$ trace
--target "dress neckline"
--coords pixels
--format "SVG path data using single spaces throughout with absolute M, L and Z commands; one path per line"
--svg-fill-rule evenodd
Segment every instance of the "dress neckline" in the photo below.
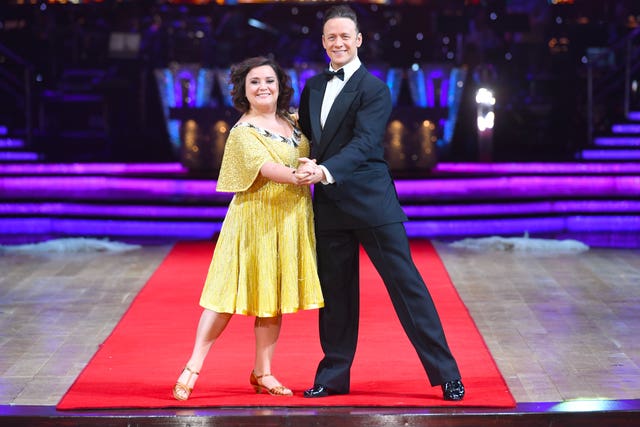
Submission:
M 295 127 L 293 127 L 292 136 L 288 137 L 275 133 L 269 130 L 253 124 L 249 122 L 237 122 L 232 128 L 241 127 L 248 127 L 252 128 L 256 130 L 261 134 L 270 138 L 278 140 L 297 147 L 300 142 L 300 131 Z

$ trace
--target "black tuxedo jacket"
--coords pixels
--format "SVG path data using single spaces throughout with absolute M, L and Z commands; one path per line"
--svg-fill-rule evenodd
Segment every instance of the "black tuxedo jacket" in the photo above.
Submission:
M 396 190 L 384 157 L 383 141 L 392 106 L 390 92 L 386 84 L 369 72 L 365 67 L 361 66 L 351 77 L 338 95 L 326 120 L 324 130 L 320 123 L 320 112 L 327 81 L 323 73 L 308 79 L 301 95 L 299 111 L 299 123 L 303 132 L 311 141 L 311 157 L 328 169 L 335 180 L 334 184 L 316 184 L 314 191 L 314 206 L 316 226 L 319 230 L 360 228 L 373 227 L 407 220 L 398 200 Z

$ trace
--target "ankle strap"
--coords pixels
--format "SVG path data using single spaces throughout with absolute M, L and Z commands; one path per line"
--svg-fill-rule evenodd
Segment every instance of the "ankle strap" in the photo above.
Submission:
M 268 377 L 273 375 L 270 373 L 265 373 L 261 375 L 255 375 L 255 372 L 254 375 L 256 379 L 260 379 L 264 377 Z
M 195 371 L 191 369 L 187 366 L 186 365 L 184 369 L 188 371 L 193 374 L 198 375 L 199 375 L 199 372 L 197 371 Z

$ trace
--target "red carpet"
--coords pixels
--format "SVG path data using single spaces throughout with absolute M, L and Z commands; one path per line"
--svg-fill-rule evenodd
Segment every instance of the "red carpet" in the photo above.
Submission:
M 467 392 L 463 402 L 445 402 L 438 387 L 430 387 L 416 354 L 401 328 L 382 283 L 366 256 L 362 256 L 362 306 L 360 339 L 352 374 L 351 394 L 310 400 L 302 397 L 302 391 L 312 384 L 316 366 L 321 357 L 317 328 L 317 310 L 285 315 L 281 337 L 274 360 L 274 374 L 295 392 L 295 397 L 277 397 L 255 394 L 248 381 L 254 357 L 253 318 L 235 316 L 208 356 L 191 398 L 186 403 L 172 399 L 171 389 L 190 354 L 196 326 L 201 310 L 197 303 L 214 245 L 206 242 L 178 243 L 141 291 L 112 333 L 58 404 L 57 409 L 196 407 L 241 406 L 448 406 L 513 407 L 515 402 L 474 323 L 452 284 L 436 252 L 429 242 L 412 242 L 414 258 L 427 282 L 442 318 L 451 348 L 459 363 Z

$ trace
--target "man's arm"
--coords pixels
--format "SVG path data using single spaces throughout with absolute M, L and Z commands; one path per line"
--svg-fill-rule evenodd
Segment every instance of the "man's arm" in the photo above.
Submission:
M 363 90 L 362 104 L 356 114 L 355 120 L 351 124 L 347 123 L 343 126 L 353 126 L 352 137 L 342 148 L 339 152 L 322 162 L 323 166 L 329 171 L 337 183 L 349 176 L 362 164 L 368 161 L 376 151 L 381 150 L 387 123 L 391 112 L 392 104 L 389 89 L 383 82 L 372 90 Z

